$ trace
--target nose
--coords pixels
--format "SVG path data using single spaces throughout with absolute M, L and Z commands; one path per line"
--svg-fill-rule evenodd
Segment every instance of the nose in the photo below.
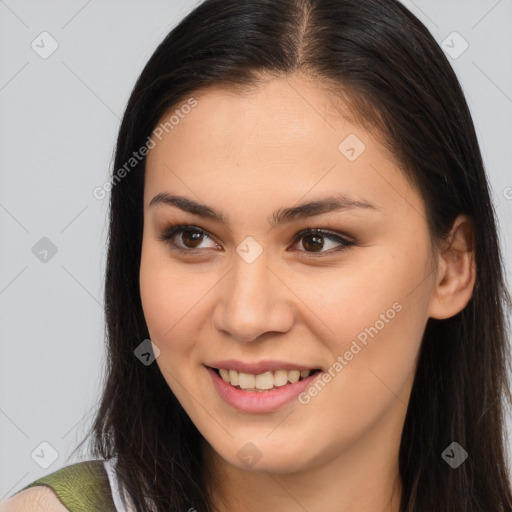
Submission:
M 217 329 L 226 333 L 238 341 L 245 343 L 257 340 L 265 334 L 272 333 L 287 333 L 292 327 L 294 319 L 292 301 L 293 295 L 274 270 L 269 267 L 264 253 L 256 261 L 249 263 L 237 255 L 233 267 L 216 290 L 219 295 L 213 317 L 214 324 Z

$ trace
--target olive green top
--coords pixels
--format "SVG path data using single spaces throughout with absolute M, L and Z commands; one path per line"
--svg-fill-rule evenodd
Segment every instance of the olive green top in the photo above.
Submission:
M 62 504 L 71 512 L 90 512 L 94 511 L 109 512 L 116 512 L 109 481 L 103 461 L 99 460 L 91 460 L 72 464 L 36 480 L 22 489 L 18 492 L 34 486 L 41 485 L 49 487 L 53 490 Z

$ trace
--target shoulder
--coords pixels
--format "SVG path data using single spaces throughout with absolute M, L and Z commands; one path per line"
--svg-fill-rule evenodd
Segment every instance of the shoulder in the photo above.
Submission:
M 89 460 L 75 463 L 64 467 L 54 472 L 41 477 L 23 488 L 0 506 L 0 512 L 15 512 L 19 510 L 30 512 L 42 511 L 55 512 L 90 510 L 98 510 L 107 511 L 116 510 L 112 498 L 109 479 L 105 467 L 105 461 L 99 460 Z
M 41 485 L 37 485 L 21 491 L 0 505 L 0 512 L 67 512 L 68 510 L 60 501 L 51 488 Z

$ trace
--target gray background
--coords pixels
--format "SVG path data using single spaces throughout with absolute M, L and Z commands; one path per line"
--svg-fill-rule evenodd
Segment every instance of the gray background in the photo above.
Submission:
M 78 459 L 69 455 L 91 422 L 99 395 L 104 353 L 103 281 L 108 199 L 98 200 L 91 193 L 108 179 L 117 131 L 128 96 L 142 67 L 168 31 L 199 2 L 187 0 L 102 0 L 31 1 L 0 0 L 0 170 L 0 223 L 2 238 L 0 261 L 0 500 L 37 478 Z M 512 30 L 512 0 L 416 0 L 403 3 L 425 23 L 435 38 L 452 55 L 450 59 L 465 91 L 475 122 L 491 186 L 507 261 L 507 278 L 510 283 L 512 235 Z M 470 47 L 460 56 L 466 40 Z M 59 47 L 48 56 L 53 44 Z

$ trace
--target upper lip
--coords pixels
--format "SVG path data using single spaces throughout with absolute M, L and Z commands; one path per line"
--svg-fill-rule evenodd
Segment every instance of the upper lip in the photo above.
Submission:
M 257 362 L 247 362 L 231 359 L 229 360 L 215 361 L 207 364 L 207 366 L 217 369 L 235 370 L 240 372 L 258 375 L 268 371 L 285 370 L 289 371 L 294 370 L 310 370 L 319 369 L 318 365 L 315 367 L 287 361 L 271 360 L 265 360 Z

